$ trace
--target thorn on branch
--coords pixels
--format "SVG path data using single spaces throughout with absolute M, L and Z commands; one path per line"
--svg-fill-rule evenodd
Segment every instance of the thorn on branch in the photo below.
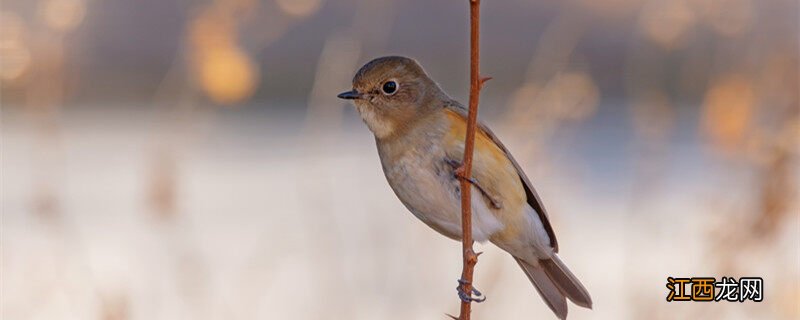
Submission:
M 466 260 L 469 264 L 474 265 L 477 263 L 478 257 L 482 252 L 476 254 L 472 249 L 465 250 L 464 255 L 464 256 Z
M 479 88 L 482 88 L 485 83 L 486 82 L 493 79 L 493 77 L 488 76 L 486 77 L 480 77 L 479 82 Z

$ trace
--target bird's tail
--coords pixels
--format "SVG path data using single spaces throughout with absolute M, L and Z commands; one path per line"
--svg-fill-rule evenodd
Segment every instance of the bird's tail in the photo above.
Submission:
M 539 266 L 534 266 L 516 257 L 514 258 L 521 267 L 550 309 L 557 315 L 559 319 L 566 319 L 568 308 L 567 310 L 566 297 L 579 306 L 592 309 L 592 301 L 588 292 L 578 279 L 576 278 L 555 254 L 552 258 L 539 260 Z

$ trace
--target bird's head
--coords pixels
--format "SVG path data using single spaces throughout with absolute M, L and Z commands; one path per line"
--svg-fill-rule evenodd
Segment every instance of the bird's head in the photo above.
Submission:
M 372 60 L 359 69 L 353 79 L 353 89 L 338 95 L 339 98 L 353 100 L 356 108 L 364 121 L 377 138 L 385 138 L 394 134 L 401 128 L 413 122 L 437 106 L 436 101 L 444 95 L 436 83 L 430 79 L 421 66 L 413 59 L 397 56 L 388 56 Z

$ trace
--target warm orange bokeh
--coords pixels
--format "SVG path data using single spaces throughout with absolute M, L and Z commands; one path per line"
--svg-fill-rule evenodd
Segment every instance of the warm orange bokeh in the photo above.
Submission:
M 727 152 L 737 151 L 744 145 L 752 118 L 754 105 L 756 97 L 751 82 L 742 75 L 729 75 L 711 83 L 712 87 L 706 93 L 703 105 L 702 127 L 714 145 Z

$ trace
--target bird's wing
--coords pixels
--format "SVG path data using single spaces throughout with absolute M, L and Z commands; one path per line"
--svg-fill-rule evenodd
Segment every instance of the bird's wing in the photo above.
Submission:
M 537 213 L 550 239 L 550 244 L 554 252 L 558 253 L 558 245 L 556 237 L 545 208 L 539 196 L 528 178 L 520 166 L 508 150 L 491 130 L 485 125 L 479 121 L 478 126 L 479 130 L 485 134 L 505 155 L 508 160 L 513 164 L 517 174 L 521 181 L 525 191 L 527 202 Z M 455 101 L 452 101 L 444 106 L 445 108 L 454 112 L 460 116 L 466 123 L 467 113 L 467 109 Z

